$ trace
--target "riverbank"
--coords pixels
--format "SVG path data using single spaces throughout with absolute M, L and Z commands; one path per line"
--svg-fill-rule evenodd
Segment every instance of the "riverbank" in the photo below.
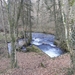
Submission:
M 41 53 L 29 52 L 25 53 L 21 52 L 17 52 L 17 58 L 18 64 L 18 68 L 12 69 L 11 70 L 9 64 L 10 66 L 10 57 L 9 59 L 4 57 L 1 59 L 0 60 L 0 75 L 69 75 L 66 73 L 69 73 L 68 70 L 70 68 L 71 64 L 70 56 L 69 53 L 66 53 L 60 56 L 55 58 L 51 58 L 44 53 L 42 51 Z
M 1 39 L 0 44 L 0 75 L 71 75 L 70 72 L 69 67 L 70 69 L 71 63 L 70 57 L 69 53 L 66 53 L 62 55 L 55 58 L 50 58 L 49 56 L 42 52 L 42 53 L 29 52 L 25 53 L 21 52 L 17 52 L 17 58 L 18 64 L 18 68 L 12 69 L 10 67 L 10 58 L 7 57 L 7 50 L 4 49 L 5 44 L 4 43 L 4 38 L 3 33 L 0 38 Z

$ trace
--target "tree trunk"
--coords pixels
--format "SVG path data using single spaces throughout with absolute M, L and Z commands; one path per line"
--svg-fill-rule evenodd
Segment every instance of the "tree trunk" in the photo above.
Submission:
M 17 63 L 16 52 L 15 39 L 14 30 L 15 20 L 14 19 L 15 15 L 14 12 L 15 14 L 15 10 L 13 10 L 13 13 L 11 10 L 11 5 L 12 7 L 10 0 L 8 0 L 8 17 L 10 28 L 10 34 L 11 42 L 11 46 L 12 48 L 10 58 L 11 56 L 11 68 L 17 67 Z M 11 14 L 12 14 L 14 15 L 12 16 Z
M 7 35 L 6 30 L 4 18 L 4 13 L 3 9 L 2 0 L 1 1 L 1 7 L 2 11 L 1 9 L 2 19 L 2 24 L 4 29 L 5 41 L 5 50 L 8 50 L 7 45 L 7 37 L 6 33 Z M 9 52 L 7 51 L 8 52 L 8 56 L 9 56 Z

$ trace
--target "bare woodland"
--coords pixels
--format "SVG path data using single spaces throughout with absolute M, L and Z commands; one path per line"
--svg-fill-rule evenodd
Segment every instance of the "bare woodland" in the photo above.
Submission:
M 47 33 L 55 35 L 55 41 L 54 43 L 59 47 L 63 49 L 68 52 L 70 57 L 71 63 L 71 69 L 70 73 L 71 73 L 75 74 L 74 71 L 75 73 L 75 9 L 74 11 L 75 7 L 75 0 L 6 0 L 8 1 L 4 0 L 0 0 L 0 34 L 4 36 L 3 37 L 1 36 L 0 40 L 1 43 L 1 38 L 2 39 L 4 40 L 4 44 L 2 44 L 0 43 L 1 45 L 0 47 L 4 47 L 4 50 L 6 50 L 5 54 L 3 54 L 9 56 L 6 58 L 10 57 L 10 60 L 11 68 L 13 68 L 13 69 L 18 66 L 18 64 L 17 60 L 19 60 L 19 57 L 16 57 L 18 56 L 16 55 L 21 53 L 17 53 L 17 50 L 20 50 L 21 48 L 18 42 L 18 39 L 23 38 L 24 38 L 24 40 L 22 44 L 26 46 L 24 47 L 28 47 L 30 45 L 32 38 L 32 32 L 40 32 Z M 8 42 L 11 42 L 12 50 L 11 49 L 11 54 L 9 54 L 7 46 Z M 44 74 L 47 75 L 51 75 L 49 74 Z M 41 65 L 44 67 L 42 63 Z M 40 55 L 35 54 L 38 56 Z M 4 75 L 3 73 L 2 75 Z M 7 75 L 6 73 L 5 75 Z M 25 75 L 24 73 L 23 75 Z M 65 75 L 64 73 L 63 75 Z M 22 52 L 21 54 L 22 55 Z M 66 57 L 67 59 L 67 56 Z

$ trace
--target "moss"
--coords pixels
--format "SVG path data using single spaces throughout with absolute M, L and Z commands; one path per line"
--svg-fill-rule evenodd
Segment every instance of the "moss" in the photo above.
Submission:
M 54 45 L 59 46 L 60 43 L 59 40 L 55 40 L 54 43 Z
M 67 68 L 68 72 L 67 70 L 67 75 L 73 75 L 74 73 L 72 68 Z
M 65 41 L 62 41 L 60 44 L 60 48 L 66 51 L 68 51 L 68 49 L 67 45 Z
M 68 51 L 67 43 L 64 41 L 55 40 L 54 43 L 54 44 L 64 50 L 64 51 Z
M 35 52 L 40 53 L 41 51 L 39 48 L 33 45 L 32 46 L 28 46 L 26 49 L 27 52 Z

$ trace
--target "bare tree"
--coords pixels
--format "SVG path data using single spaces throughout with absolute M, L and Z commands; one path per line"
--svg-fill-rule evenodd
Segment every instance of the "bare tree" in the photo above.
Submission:
M 11 50 L 11 66 L 13 68 L 17 66 L 17 58 L 16 58 L 16 45 L 15 44 L 16 44 L 16 38 L 15 38 L 15 34 L 16 34 L 16 36 L 18 38 L 18 21 L 19 21 L 20 13 L 21 11 L 23 0 L 21 0 L 20 4 L 18 9 L 18 12 L 17 13 L 15 8 L 15 0 L 12 1 L 11 0 L 8 0 L 8 21 L 9 21 L 9 25 L 10 25 L 10 38 L 11 38 L 11 44 L 12 46 L 11 47 L 12 47 L 12 50 Z M 16 20 L 15 20 L 15 16 L 16 16 Z M 16 29 L 14 30 L 14 29 Z M 14 33 L 16 33 L 14 34 Z M 15 14 L 16 13 L 16 14 Z M 16 30 L 16 31 L 15 31 Z
M 72 1 L 66 0 L 66 1 L 65 0 L 58 0 L 59 3 L 59 6 L 60 6 L 61 21 L 62 21 L 63 30 L 61 29 L 63 31 L 64 30 L 64 32 L 63 33 L 61 32 L 62 34 L 58 34 L 58 37 L 59 35 L 62 35 L 62 37 L 59 37 L 62 41 L 64 41 L 64 42 L 61 42 L 62 44 L 59 45 L 62 45 L 63 43 L 65 43 L 63 47 L 65 47 L 66 50 L 68 50 L 70 52 L 71 60 L 72 60 L 72 65 L 74 65 L 72 66 L 73 73 L 75 71 L 75 51 L 73 50 L 73 39 L 72 39 L 72 33 L 74 33 L 72 32 L 72 29 L 74 27 L 74 20 L 75 18 L 73 16 L 75 16 L 74 14 L 74 7 L 75 5 L 73 5 L 75 1 L 73 0 Z M 58 22 L 58 20 L 56 20 Z M 64 37 L 62 38 L 62 37 Z M 61 27 L 60 27 L 61 28 Z
M 4 17 L 3 3 L 2 0 L 1 0 L 1 8 L 2 10 L 1 10 L 1 14 L 2 14 L 2 24 L 4 29 L 4 35 L 5 35 L 5 50 L 9 50 L 7 49 L 7 35 L 6 35 L 6 26 L 5 26 L 5 20 L 4 20 L 5 18 Z M 8 53 L 9 53 L 9 52 Z M 9 54 L 8 54 L 9 55 Z

